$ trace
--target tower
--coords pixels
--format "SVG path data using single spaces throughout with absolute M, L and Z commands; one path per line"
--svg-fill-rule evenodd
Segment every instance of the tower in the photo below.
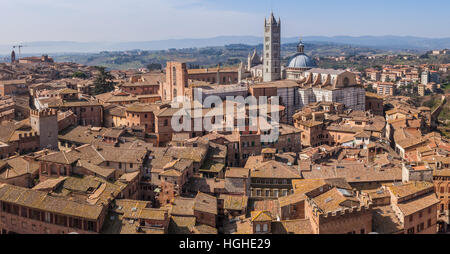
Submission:
M 162 95 L 163 100 L 175 101 L 177 97 L 185 96 L 185 90 L 188 86 L 188 75 L 187 68 L 185 63 L 175 62 L 167 62 L 166 71 L 166 81 L 163 85 L 163 89 L 161 89 Z
M 11 63 L 15 63 L 16 59 L 15 51 L 13 50 L 11 53 Z
M 281 67 L 280 63 L 281 45 L 281 20 L 276 21 L 272 12 L 269 20 L 265 20 L 264 41 L 263 45 L 264 49 L 263 64 L 263 82 L 269 82 L 279 80 L 281 79 Z
M 40 149 L 47 149 L 58 150 L 58 130 L 57 111 L 53 109 L 46 109 L 42 111 L 36 110 L 31 110 L 30 115 L 30 123 L 32 128 L 38 133 L 40 140 Z

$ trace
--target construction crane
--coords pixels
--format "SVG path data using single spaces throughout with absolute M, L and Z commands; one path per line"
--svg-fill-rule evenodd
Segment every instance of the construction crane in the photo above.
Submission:
M 24 47 L 28 47 L 20 44 L 18 45 L 13 45 L 13 47 L 12 45 L 13 49 L 18 48 L 19 52 L 19 60 L 21 57 L 21 48 Z

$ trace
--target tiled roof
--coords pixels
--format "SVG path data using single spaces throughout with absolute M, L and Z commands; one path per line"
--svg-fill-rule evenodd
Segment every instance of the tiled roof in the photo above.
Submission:
M 219 196 L 219 199 L 222 199 L 224 203 L 224 204 L 223 208 L 229 210 L 236 210 L 240 211 L 247 207 L 248 199 L 248 197 L 244 196 L 238 196 L 222 194 L 222 195 Z
M 426 182 L 422 181 L 416 181 L 412 182 L 406 183 L 399 185 L 388 186 L 390 190 L 396 197 L 401 198 L 406 197 L 420 192 L 433 189 L 434 187 L 433 183 Z
M 334 188 L 318 196 L 313 199 L 314 203 L 318 206 L 322 213 L 333 212 L 344 209 L 345 208 L 349 208 L 357 206 L 359 207 L 360 203 L 359 200 L 353 197 L 347 197 L 342 194 L 337 188 Z
M 399 203 L 397 205 L 405 217 L 406 216 L 425 209 L 433 205 L 439 204 L 441 202 L 437 197 L 435 193 L 429 193 L 431 194 L 410 200 L 405 202 Z
M 271 227 L 273 235 L 274 234 L 313 234 L 312 226 L 310 220 L 308 219 L 300 219 L 298 220 L 292 220 L 280 221 L 272 222 Z
M 270 212 L 266 211 L 252 211 L 251 214 L 251 221 L 253 222 L 255 221 L 260 222 L 271 221 L 273 220 L 271 215 Z
M 228 169 L 225 173 L 225 178 L 248 178 L 249 176 L 249 172 L 250 170 L 246 168 L 228 168 Z
M 299 174 L 295 173 L 295 168 L 289 166 L 285 166 L 285 165 L 279 162 L 275 161 L 271 160 L 273 161 L 268 161 L 263 163 L 252 170 L 250 173 L 251 178 L 268 178 L 291 179 L 299 179 L 301 178 Z
M 70 216 L 88 219 L 89 220 L 98 220 L 103 211 L 104 207 L 100 205 L 89 205 L 70 201 L 66 199 L 48 196 L 47 193 L 28 189 L 10 185 L 2 184 L 0 187 L 0 201 L 6 202 L 44 211 Z
M 217 207 L 217 201 L 216 197 L 212 196 L 199 192 L 198 193 L 194 200 L 194 210 L 209 213 L 216 215 L 218 214 Z

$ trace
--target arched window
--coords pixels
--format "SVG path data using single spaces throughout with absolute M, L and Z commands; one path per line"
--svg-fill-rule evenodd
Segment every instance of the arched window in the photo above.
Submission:
M 176 86 L 176 67 L 173 67 L 172 71 L 173 81 L 173 86 Z

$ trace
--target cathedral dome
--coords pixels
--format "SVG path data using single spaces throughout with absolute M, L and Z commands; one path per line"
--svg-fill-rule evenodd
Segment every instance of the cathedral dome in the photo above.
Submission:
M 297 47 L 297 53 L 290 59 L 287 67 L 290 68 L 301 68 L 303 69 L 308 68 L 312 68 L 316 67 L 316 65 L 315 61 L 304 53 L 304 45 L 300 38 L 300 41 Z
M 290 59 L 287 67 L 290 68 L 312 68 L 316 67 L 316 64 L 314 60 L 305 54 L 303 53 L 297 53 Z

